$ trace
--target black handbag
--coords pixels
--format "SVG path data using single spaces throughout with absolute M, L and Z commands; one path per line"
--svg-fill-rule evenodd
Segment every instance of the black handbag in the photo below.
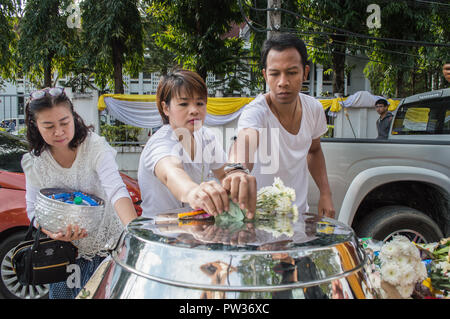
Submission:
M 14 249 L 11 260 L 14 272 L 16 273 L 19 282 L 24 285 L 36 285 L 53 283 L 57 282 L 66 281 L 70 274 L 67 270 L 67 266 L 74 263 L 78 252 L 77 248 L 70 242 L 60 241 L 49 238 L 40 238 L 41 230 L 40 225 L 32 240 L 33 224 L 34 217 L 23 241 Z

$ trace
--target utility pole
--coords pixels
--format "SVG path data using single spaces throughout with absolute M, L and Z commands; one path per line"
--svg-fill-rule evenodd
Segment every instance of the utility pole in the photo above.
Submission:
M 268 39 L 273 35 L 277 33 L 279 33 L 279 31 L 281 27 L 281 11 L 277 10 L 271 10 L 281 8 L 281 0 L 268 0 L 267 7 L 269 9 L 267 12 L 267 28 L 274 31 L 267 31 L 267 39 Z

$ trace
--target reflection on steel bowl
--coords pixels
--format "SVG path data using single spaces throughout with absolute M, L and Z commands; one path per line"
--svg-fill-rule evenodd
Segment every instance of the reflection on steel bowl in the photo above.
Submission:
M 56 194 L 72 193 L 76 191 L 70 189 L 56 188 L 48 188 L 46 189 L 41 189 L 37 197 L 35 208 L 35 212 L 36 220 L 41 227 L 52 232 L 57 232 L 64 229 L 69 225 L 78 225 L 80 228 L 84 228 L 88 234 L 92 233 L 98 228 L 103 217 L 104 209 L 104 200 L 94 195 L 83 193 L 86 195 L 97 203 L 98 206 L 80 205 L 64 202 L 50 197 Z
M 259 220 L 247 221 L 242 224 L 220 227 L 210 222 L 187 224 L 178 222 L 173 211 L 163 214 L 165 218 L 137 218 L 128 225 L 112 254 L 98 269 L 78 298 L 108 299 L 147 298 L 155 299 L 164 298 L 201 299 L 208 298 L 245 299 L 275 298 L 322 299 L 378 299 L 378 292 L 374 287 L 369 276 L 369 260 L 351 228 L 333 219 L 303 213 L 298 220 L 292 220 L 292 231 L 282 233 L 270 231 L 269 227 L 278 223 Z

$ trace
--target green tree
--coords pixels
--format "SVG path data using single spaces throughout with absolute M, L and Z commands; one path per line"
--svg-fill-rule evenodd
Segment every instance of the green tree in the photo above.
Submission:
M 2 31 L 0 34 L 0 76 L 4 78 L 10 78 L 12 74 L 14 69 L 13 64 L 14 66 L 13 52 L 17 39 L 16 35 L 14 31 L 14 6 L 12 1 L 6 0 L 0 0 L 0 28 Z
M 18 58 L 24 74 L 37 86 L 52 86 L 52 78 L 54 71 L 58 71 L 59 75 L 64 75 L 64 69 L 71 69 L 67 65 L 71 60 L 66 58 L 70 56 L 75 40 L 75 30 L 67 27 L 67 15 L 64 10 L 70 2 L 66 0 L 28 0 L 24 10 L 24 14 L 19 23 Z
M 450 57 L 448 48 L 439 44 L 448 44 L 450 29 L 448 25 L 448 10 L 446 19 L 442 13 L 442 9 L 439 4 L 398 1 L 386 3 L 382 1 L 381 28 L 372 30 L 371 35 L 382 39 L 369 40 L 368 45 L 373 49 L 366 53 L 371 60 L 367 66 L 365 72 L 371 83 L 374 93 L 402 97 L 431 89 L 431 78 L 441 73 L 442 61 Z M 393 41 L 388 39 L 398 39 Z
M 223 96 L 234 96 L 236 95 L 241 96 L 244 94 L 243 89 L 245 88 L 249 89 L 249 94 L 257 94 L 258 88 L 259 86 L 257 81 L 255 81 L 255 76 L 253 72 L 254 59 L 249 49 L 244 47 L 242 39 L 236 37 L 234 38 L 229 38 L 226 45 L 229 49 L 229 58 L 225 61 L 223 72 L 222 74 L 216 74 L 216 80 L 208 85 L 212 88 L 220 90 Z M 258 72 L 261 73 L 260 69 Z
M 450 62 L 450 47 L 426 47 L 427 62 L 429 63 L 429 77 L 428 77 L 430 89 L 436 89 L 446 87 L 449 85 L 443 77 L 442 70 L 443 64 Z M 436 43 L 450 43 L 450 25 L 448 21 L 449 19 L 450 8 L 444 4 L 438 4 L 433 5 L 432 15 L 430 20 L 432 32 Z
M 114 84 L 114 93 L 124 93 L 123 74 L 124 71 L 132 76 L 136 76 L 142 66 L 143 60 L 143 36 L 141 19 L 141 15 L 138 9 L 138 0 L 111 0 L 107 1 L 89 0 L 85 0 L 81 3 L 83 48 L 85 54 L 83 58 L 83 63 L 93 70 L 95 83 L 104 89 L 108 84 Z
M 158 72 L 164 75 L 168 73 L 168 71 L 177 65 L 175 54 L 168 50 L 156 44 L 155 38 L 158 33 L 163 31 L 163 27 L 154 19 L 149 15 L 145 14 L 142 18 L 143 29 L 144 57 L 143 72 L 147 73 Z M 147 3 L 141 3 L 141 10 L 146 13 L 149 8 Z
M 148 14 L 163 28 L 154 35 L 157 45 L 173 53 L 177 58 L 176 62 L 186 68 L 193 69 L 205 79 L 208 71 L 218 74 L 225 74 L 227 63 L 232 59 L 230 45 L 236 45 L 236 41 L 232 42 L 224 35 L 230 30 L 233 23 L 239 23 L 243 20 L 235 0 L 218 0 L 214 1 L 204 0 L 148 0 L 149 5 Z
M 250 24 L 251 33 L 250 38 L 250 53 L 251 78 L 256 87 L 265 90 L 266 83 L 262 74 L 261 55 L 261 50 L 264 42 L 268 36 L 267 18 L 268 14 L 267 8 L 268 0 L 238 0 L 242 13 L 246 18 L 246 22 Z M 281 6 L 284 11 L 281 12 L 281 19 L 280 32 L 297 32 L 296 27 L 298 19 L 295 14 L 298 10 L 298 4 L 294 1 L 282 1 Z
M 366 21 L 368 14 L 366 11 L 368 5 L 371 1 L 363 0 L 359 1 L 345 0 L 298 0 L 298 32 L 306 41 L 312 62 L 321 64 L 325 66 L 331 66 L 333 71 L 333 93 L 344 93 L 345 77 L 346 69 L 350 67 L 346 63 L 346 56 L 349 54 L 358 54 L 361 50 L 360 45 L 366 41 L 352 36 L 351 33 L 367 33 Z

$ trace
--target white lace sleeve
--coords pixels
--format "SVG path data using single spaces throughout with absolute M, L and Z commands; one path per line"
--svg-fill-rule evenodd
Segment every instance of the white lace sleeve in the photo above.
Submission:
M 116 163 L 114 154 L 110 152 L 104 152 L 97 165 L 96 169 L 100 179 L 102 185 L 108 198 L 112 202 L 113 206 L 117 200 L 123 197 L 131 198 L 122 179 L 119 173 L 117 163 Z
M 37 196 L 39 192 L 39 189 L 33 186 L 27 181 L 26 182 L 26 205 L 27 215 L 30 221 L 30 223 L 35 214 L 35 204 Z M 35 227 L 36 225 L 36 220 L 34 223 Z
M 29 153 L 25 153 L 27 154 L 24 154 L 21 161 L 21 165 L 24 172 L 27 184 L 28 184 L 40 189 L 40 182 L 39 175 L 36 171 L 35 169 L 34 156 Z
M 99 165 L 102 161 L 103 156 L 107 153 L 111 153 L 115 162 L 115 157 L 117 153 L 117 152 L 114 148 L 109 145 L 105 138 L 94 133 L 90 133 L 89 145 L 85 146 L 90 150 L 95 150 L 93 161 L 94 167 L 98 167 Z

